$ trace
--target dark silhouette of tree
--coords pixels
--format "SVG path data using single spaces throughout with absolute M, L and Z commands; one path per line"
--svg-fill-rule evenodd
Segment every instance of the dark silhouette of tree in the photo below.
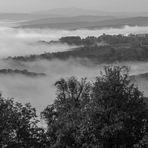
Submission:
M 57 97 L 54 103 L 50 105 L 42 112 L 42 116 L 46 121 L 48 125 L 47 136 L 48 146 L 54 148 L 96 148 L 100 147 L 105 148 L 119 148 L 121 147 L 132 148 L 142 143 L 142 145 L 147 133 L 147 110 L 146 105 L 143 100 L 143 94 L 130 82 L 128 74 L 128 67 L 111 66 L 107 66 L 101 74 L 101 76 L 96 78 L 96 80 L 93 84 L 87 82 L 85 78 L 80 81 L 73 77 L 67 80 L 63 79 L 56 82 L 57 92 Z
M 90 84 L 86 82 L 86 79 L 83 79 L 80 81 L 73 77 L 67 80 L 63 79 L 60 79 L 62 80 L 56 82 L 55 84 L 57 88 L 57 97 L 54 103 L 55 104 L 50 105 L 46 108 L 42 114 L 43 118 L 47 121 L 48 127 L 48 129 L 47 134 L 49 138 L 49 146 L 52 147 L 59 148 L 64 148 L 68 147 L 73 148 L 78 147 L 82 147 L 82 143 L 79 142 L 80 135 L 81 121 L 86 118 L 85 117 L 82 110 L 87 106 L 90 100 L 90 88 L 91 90 Z
M 144 98 L 142 93 L 130 80 L 128 67 L 123 66 L 106 66 L 99 77 L 97 77 L 93 84 L 85 79 L 78 80 L 74 77 L 67 79 L 61 79 L 55 83 L 57 90 L 57 96 L 53 104 L 47 106 L 41 114 L 42 118 L 47 122 L 47 129 L 46 131 L 38 126 L 36 111 L 30 104 L 23 105 L 11 99 L 5 99 L 0 94 L 0 147 L 5 148 L 45 148 L 49 147 L 54 148 L 143 148 L 146 146 L 148 126 L 148 113 L 147 106 L 144 102 Z
M 92 115 L 92 121 L 94 121 L 93 125 L 100 133 L 101 138 L 105 148 L 110 148 L 124 146 L 130 148 L 134 147 L 135 144 L 140 142 L 144 137 L 146 135 L 147 123 L 147 110 L 146 105 L 143 100 L 143 95 L 130 81 L 128 75 L 128 68 L 126 67 L 112 66 L 106 66 L 104 72 L 101 77 L 97 77 L 95 84 L 94 82 L 92 107 L 95 108 L 94 113 L 94 118 Z M 100 121 L 101 125 L 97 125 Z
M 82 41 L 80 37 L 78 36 L 71 36 L 67 37 L 63 37 L 59 39 L 60 42 L 69 44 L 70 45 L 82 45 Z
M 0 97 L 0 147 L 5 148 L 37 148 L 42 146 L 43 147 L 44 147 L 44 143 L 42 142 L 46 139 L 44 139 L 45 131 L 37 126 L 38 121 L 36 118 L 36 112 L 34 108 L 32 108 L 30 104 L 27 104 L 24 106 L 21 104 L 13 101 L 13 99 L 6 99 L 1 96 Z

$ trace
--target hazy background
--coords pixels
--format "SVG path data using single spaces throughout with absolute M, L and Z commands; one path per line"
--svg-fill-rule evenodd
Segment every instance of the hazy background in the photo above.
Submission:
M 144 33 L 148 33 L 148 28 L 146 25 L 145 27 L 137 26 L 131 27 L 133 26 L 125 26 L 122 28 L 115 28 L 95 29 L 91 30 L 89 29 L 69 30 L 60 30 L 41 28 L 43 29 L 33 29 L 35 28 L 28 29 L 18 28 L 4 27 L 0 27 L 0 57 L 2 58 L 10 56 L 24 56 L 32 54 L 41 54 L 45 52 L 60 52 L 70 50 L 78 46 L 70 46 L 66 44 L 56 43 L 50 44 L 46 44 L 40 41 L 47 41 L 45 42 L 55 41 L 59 40 L 61 37 L 68 36 L 80 36 L 81 38 L 85 38 L 88 36 L 93 36 L 97 37 L 103 34 L 104 33 L 112 35 L 116 35 L 120 34 L 127 35 L 131 33 L 135 34 Z
M 92 9 L 106 11 L 127 11 L 131 12 L 140 11 L 147 11 L 148 9 L 148 1 L 146 0 L 106 0 L 66 0 L 10 0 L 1 0 L 0 3 L 0 11 L 3 12 L 31 12 L 36 11 L 47 10 L 56 8 L 75 7 L 86 9 Z

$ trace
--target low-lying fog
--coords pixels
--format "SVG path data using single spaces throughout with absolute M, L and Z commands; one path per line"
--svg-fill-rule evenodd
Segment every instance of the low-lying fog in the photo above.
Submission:
M 76 76 L 77 78 L 86 77 L 89 79 L 87 80 L 93 81 L 95 77 L 99 75 L 101 73 L 98 71 L 102 70 L 103 65 L 97 65 L 99 66 L 93 65 L 90 61 L 86 61 L 89 63 L 89 66 L 85 66 L 81 64 L 80 65 L 81 61 L 80 59 L 70 59 L 66 61 L 55 60 L 51 61 L 41 60 L 34 62 L 24 62 L 20 63 L 10 62 L 5 62 L 4 65 L 2 60 L 1 63 L 0 68 L 10 68 L 15 69 L 17 68 L 21 70 L 22 69 L 28 69 L 29 71 L 36 72 L 42 72 L 47 74 L 47 76 L 45 77 L 34 77 L 34 78 L 21 75 L 0 75 L 0 89 L 3 96 L 8 97 L 13 97 L 18 101 L 24 103 L 29 102 L 34 106 L 37 108 L 38 112 L 43 110 L 48 104 L 52 103 L 56 96 L 55 97 L 56 90 L 54 84 L 55 82 L 61 78 L 67 78 L 71 76 Z M 128 65 L 130 68 L 131 74 L 139 74 L 148 72 L 148 63 L 121 63 L 124 65 Z M 148 94 L 146 90 L 148 89 L 148 82 L 142 79 L 138 81 L 139 85 L 143 92 L 144 91 L 145 91 L 145 95 L 148 96 Z M 142 83 L 145 82 L 144 84 Z
M 62 37 L 65 36 L 79 36 L 83 38 L 84 38 L 88 36 L 94 36 L 98 37 L 104 33 L 112 35 L 117 34 L 122 34 L 126 35 L 131 33 L 135 34 L 142 33 L 148 33 L 148 27 L 140 27 L 136 26 L 134 27 L 126 26 L 122 28 L 109 28 L 93 30 L 82 29 L 80 30 L 61 30 L 41 29 L 25 29 L 1 26 L 0 29 L 0 57 L 13 56 L 17 56 L 33 54 L 40 54 L 46 52 L 54 52 L 68 50 L 75 47 L 71 47 L 66 44 L 52 44 L 48 45 L 46 44 L 42 44 L 38 41 L 46 41 L 57 40 Z
M 33 106 L 37 108 L 38 111 L 42 111 L 48 104 L 52 103 L 55 98 L 55 90 L 54 83 L 61 78 L 65 77 L 75 76 L 79 78 L 82 77 L 88 77 L 89 80 L 93 80 L 99 73 L 99 70 L 102 69 L 102 65 L 97 65 L 99 66 L 94 65 L 89 61 L 85 59 L 85 62 L 89 62 L 88 66 L 81 65 L 81 59 L 70 59 L 66 61 L 61 61 L 57 59 L 51 61 L 39 60 L 35 62 L 23 62 L 19 63 L 10 61 L 2 60 L 2 58 L 9 56 L 27 55 L 34 54 L 38 54 L 46 52 L 53 52 L 69 50 L 75 46 L 69 46 L 65 44 L 54 44 L 48 45 L 40 44 L 39 40 L 46 41 L 57 40 L 61 37 L 66 36 L 80 36 L 83 38 L 89 36 L 98 36 L 104 33 L 109 34 L 124 34 L 126 35 L 132 33 L 138 34 L 139 33 L 148 33 L 148 27 L 137 27 L 139 26 L 133 27 L 125 26 L 124 28 L 116 29 L 111 28 L 107 29 L 97 30 L 84 30 L 86 29 L 78 30 L 71 30 L 73 31 L 66 30 L 34 29 L 21 29 L 6 27 L 0 27 L 0 58 L 1 56 L 0 65 L 0 69 L 6 69 L 8 68 L 13 69 L 17 69 L 21 70 L 26 69 L 32 72 L 45 73 L 48 75 L 45 77 L 34 77 L 34 78 L 21 75 L 0 75 L 0 90 L 3 96 L 10 97 L 14 97 L 18 101 L 23 103 L 30 102 Z M 148 63 L 122 63 L 125 65 L 129 65 L 131 68 L 131 74 L 138 74 L 148 72 Z M 145 80 L 144 85 L 139 84 L 143 91 L 148 89 L 148 85 Z M 145 91 L 145 95 L 148 96 L 147 91 Z
M 4 97 L 5 96 L 13 97 L 17 100 L 24 103 L 27 102 L 31 102 L 31 104 L 37 108 L 37 110 L 41 111 L 42 110 L 55 99 L 55 90 L 54 83 L 61 78 L 67 78 L 71 76 L 75 76 L 78 78 L 84 77 L 88 77 L 91 80 L 96 76 L 98 72 L 99 66 L 88 66 L 90 67 L 82 66 L 80 63 L 81 60 L 77 59 L 70 59 L 66 61 L 55 60 L 51 61 L 40 60 L 35 62 L 27 62 L 19 64 L 14 62 L 6 62 L 2 65 L 3 61 L 1 61 L 0 69 L 7 68 L 17 69 L 15 68 L 22 69 L 28 69 L 28 71 L 37 72 L 42 72 L 47 74 L 47 76 L 45 77 L 29 77 L 22 75 L 0 75 L 0 89 Z

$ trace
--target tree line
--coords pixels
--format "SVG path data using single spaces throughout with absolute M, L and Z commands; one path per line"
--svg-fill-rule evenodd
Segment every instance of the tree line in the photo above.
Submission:
M 9 57 L 8 59 L 12 60 L 21 61 L 33 61 L 41 59 L 52 60 L 54 59 L 67 60 L 70 58 L 77 58 L 86 59 L 86 58 L 90 60 L 94 63 L 100 64 L 101 63 L 111 63 L 120 62 L 127 61 L 125 62 L 132 61 L 148 61 L 148 36 L 147 34 L 143 35 L 131 35 L 127 36 L 119 35 L 109 35 L 103 34 L 102 36 L 96 37 L 91 36 L 83 39 L 78 36 L 63 37 L 58 40 L 60 41 L 56 41 L 46 42 L 49 44 L 59 43 L 71 45 L 76 45 L 76 48 L 72 50 L 64 51 L 53 53 L 45 53 L 38 55 L 23 56 Z
M 124 66 L 105 66 L 103 71 L 96 78 L 94 82 L 89 82 L 86 78 L 78 79 L 74 77 L 71 77 L 67 79 L 61 79 L 55 83 L 57 90 L 55 101 L 44 109 L 41 113 L 41 118 L 47 123 L 47 128 L 43 129 L 38 125 L 39 121 L 36 114 L 36 110 L 29 104 L 23 105 L 11 99 L 7 99 L 0 96 L 0 147 L 5 148 L 77 148 L 145 148 L 147 145 L 148 121 L 148 107 L 144 100 L 143 94 L 130 80 L 128 67 Z

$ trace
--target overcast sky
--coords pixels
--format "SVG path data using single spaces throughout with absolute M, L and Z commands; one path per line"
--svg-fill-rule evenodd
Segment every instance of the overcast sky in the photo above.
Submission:
M 29 12 L 34 11 L 47 10 L 55 8 L 76 7 L 78 8 L 91 9 L 95 9 L 105 11 L 148 11 L 148 0 L 0 0 L 0 12 Z

